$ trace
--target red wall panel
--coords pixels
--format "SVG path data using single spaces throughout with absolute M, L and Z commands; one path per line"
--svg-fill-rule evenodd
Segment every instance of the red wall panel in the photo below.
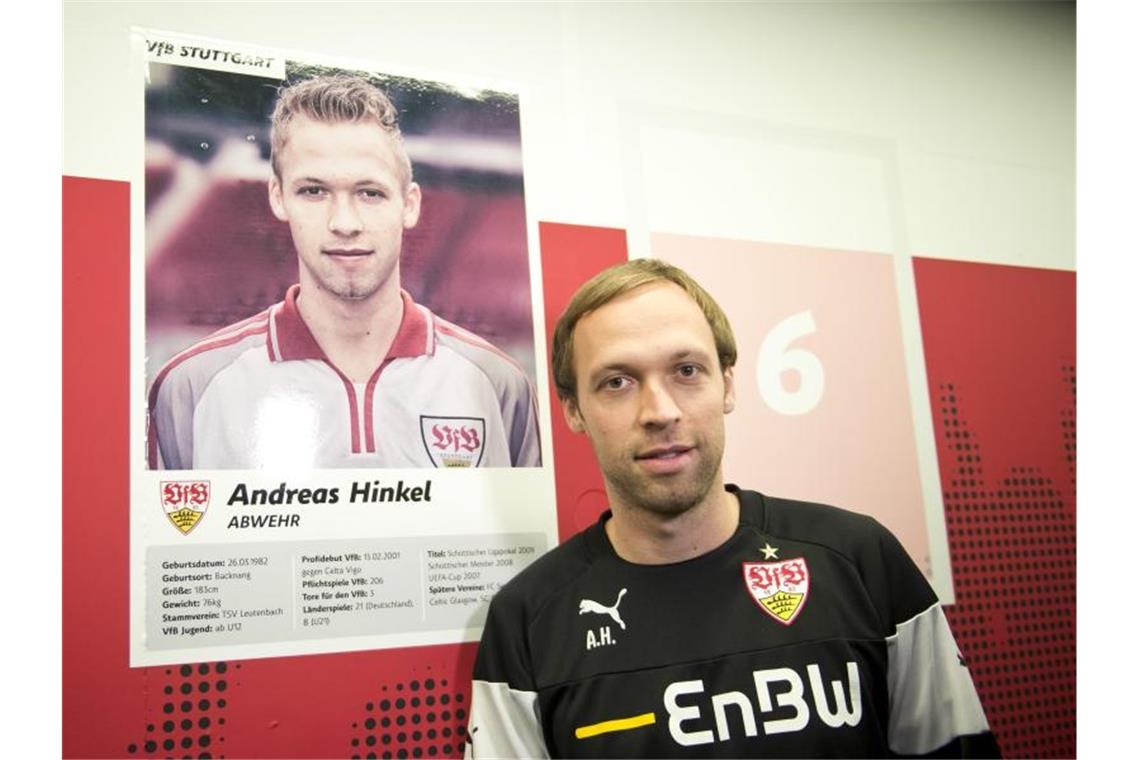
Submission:
M 540 223 L 539 228 L 543 270 L 544 312 L 547 340 L 546 350 L 549 358 L 553 331 L 557 319 L 578 287 L 601 270 L 628 259 L 625 230 L 550 223 Z M 554 449 L 555 475 L 559 536 L 561 542 L 595 522 L 607 504 L 602 476 L 596 464 L 588 439 L 571 431 L 565 422 L 551 379 L 549 391 L 552 414 L 552 441 Z
M 914 267 L 957 604 L 946 611 L 969 664 L 989 719 L 1006 757 L 1075 757 L 1075 645 L 1076 598 L 1075 577 L 1075 273 L 928 259 L 915 259 Z
M 150 691 L 146 673 L 128 670 L 128 466 L 127 462 L 129 338 L 129 187 L 128 183 L 74 178 L 63 178 L 63 301 L 62 338 L 63 358 L 62 608 L 63 748 L 64 756 L 124 754 L 127 737 L 141 730 Z

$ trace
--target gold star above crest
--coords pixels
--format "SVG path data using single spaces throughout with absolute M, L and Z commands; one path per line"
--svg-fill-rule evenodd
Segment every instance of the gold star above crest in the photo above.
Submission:
M 766 542 L 765 546 L 761 550 L 764 555 L 764 559 L 778 559 L 777 555 L 778 549 L 773 547 L 768 543 Z

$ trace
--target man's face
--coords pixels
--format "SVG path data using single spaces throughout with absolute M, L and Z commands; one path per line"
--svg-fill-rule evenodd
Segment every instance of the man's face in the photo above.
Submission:
M 700 503 L 719 482 L 724 445 L 724 417 L 734 406 L 732 369 L 721 372 L 712 331 L 696 303 L 678 286 L 668 281 L 638 287 L 581 318 L 573 333 L 574 366 L 577 383 L 577 399 L 561 402 L 569 426 L 588 435 L 614 502 L 668 516 L 680 514 Z
M 302 293 L 318 288 L 342 299 L 354 301 L 370 298 L 387 282 L 398 283 L 398 268 L 403 232 L 417 224 L 420 206 L 420 188 L 414 183 L 405 184 L 396 141 L 379 126 L 368 122 L 325 123 L 299 116 L 288 124 L 287 140 L 279 156 L 280 177 L 274 175 L 269 186 L 270 203 L 276 218 L 288 222 L 299 259 Z

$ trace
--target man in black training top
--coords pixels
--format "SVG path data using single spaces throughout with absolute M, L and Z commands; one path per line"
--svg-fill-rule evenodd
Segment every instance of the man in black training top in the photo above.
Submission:
M 569 427 L 588 436 L 603 473 L 610 507 L 596 524 L 536 561 L 502 589 L 493 600 L 475 666 L 469 733 L 472 756 L 641 757 L 997 756 L 998 750 L 967 670 L 934 592 L 895 538 L 872 518 L 831 507 L 770 497 L 723 483 L 724 415 L 734 408 L 735 341 L 726 317 L 712 298 L 683 271 L 656 260 L 634 260 L 604 271 L 578 290 L 555 329 L 551 366 Z

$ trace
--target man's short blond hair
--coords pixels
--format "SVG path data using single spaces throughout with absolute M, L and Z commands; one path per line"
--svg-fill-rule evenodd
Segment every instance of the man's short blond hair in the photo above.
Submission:
M 399 157 L 405 186 L 412 181 L 412 167 L 404 147 L 402 135 L 399 127 L 397 110 L 387 95 L 363 77 L 344 75 L 326 75 L 313 77 L 282 87 L 279 91 L 271 122 L 271 164 L 275 175 L 281 180 L 280 155 L 287 141 L 289 123 L 299 115 L 316 121 L 331 124 L 373 121 L 392 137 Z
M 737 349 L 732 328 L 719 304 L 691 277 L 679 268 L 657 259 L 646 258 L 627 261 L 602 271 L 580 287 L 571 299 L 555 326 L 552 343 L 552 370 L 557 393 L 561 400 L 576 400 L 576 376 L 574 364 L 573 334 L 577 324 L 583 317 L 622 295 L 644 285 L 665 281 L 674 283 L 683 289 L 700 308 L 712 332 L 722 372 L 735 365 L 737 358 Z

